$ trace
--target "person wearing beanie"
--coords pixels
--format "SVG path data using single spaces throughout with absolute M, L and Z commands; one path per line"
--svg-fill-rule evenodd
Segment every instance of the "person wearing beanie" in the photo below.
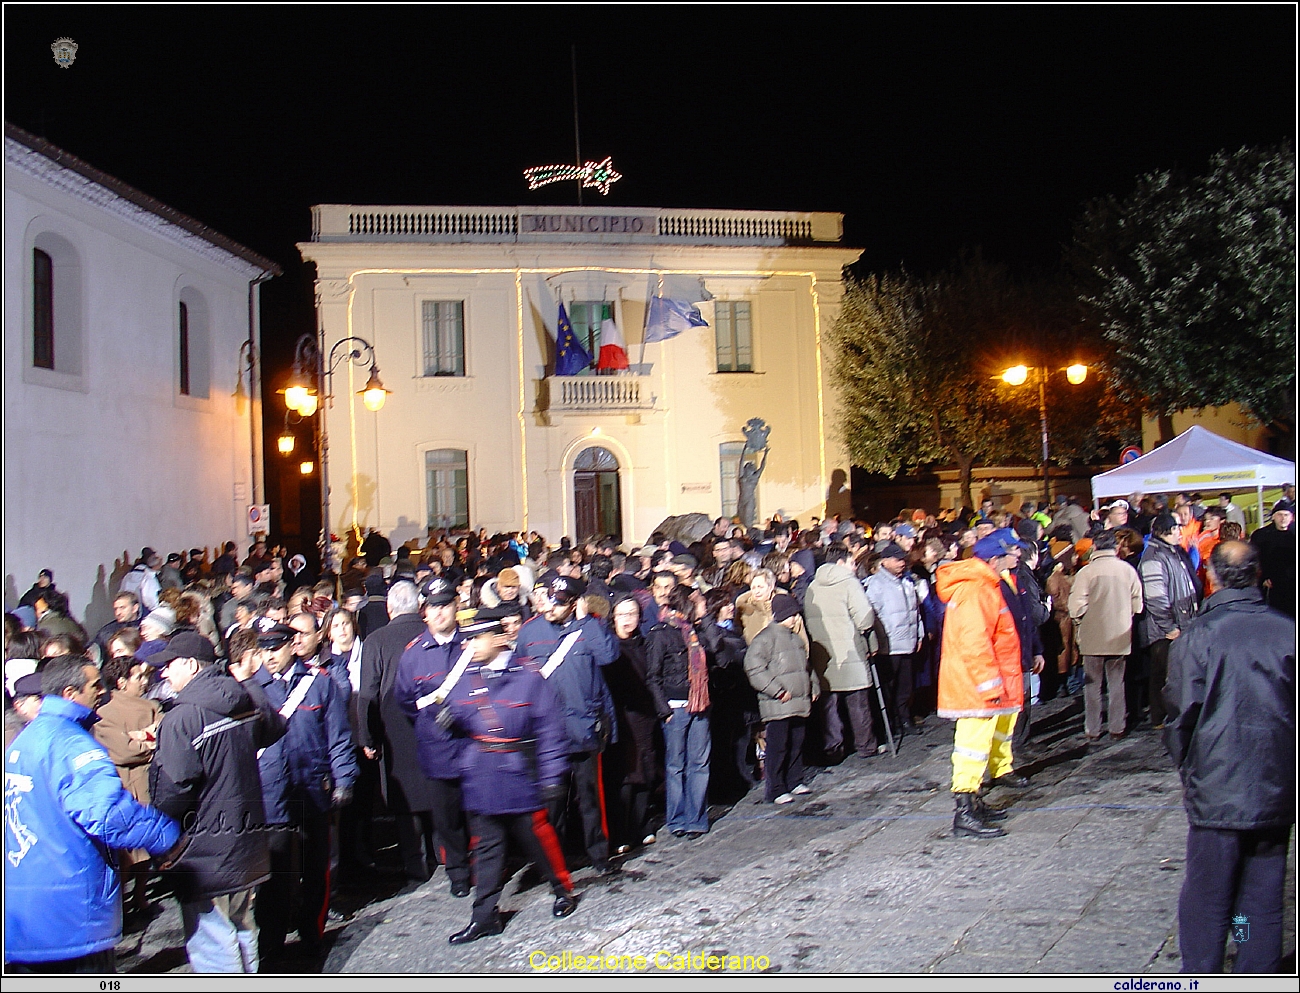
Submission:
M 813 675 L 804 643 L 793 630 L 800 606 L 793 596 L 778 594 L 772 601 L 773 621 L 757 634 L 745 655 L 745 674 L 758 695 L 760 712 L 766 731 L 766 751 L 764 759 L 765 802 L 788 805 L 797 796 L 812 792 L 805 783 L 802 756 L 806 724 L 813 703 L 820 696 L 820 681 Z
M 1250 542 L 1256 549 L 1260 558 L 1261 582 L 1268 605 L 1294 618 L 1297 610 L 1296 585 L 1297 551 L 1297 533 L 1295 527 L 1295 503 L 1284 497 L 1272 506 L 1270 523 L 1254 531 L 1250 537 Z
M 971 558 L 939 566 L 936 575 L 936 593 L 946 604 L 938 695 L 938 716 L 957 721 L 953 752 L 954 836 L 988 838 L 1006 834 L 992 821 L 1006 815 L 985 806 L 978 795 L 986 772 L 996 787 L 1024 788 L 1029 782 L 1014 771 L 1011 737 L 1023 700 L 1020 640 L 1012 613 L 1005 608 L 1000 575 L 1016 568 L 1021 550 L 1015 533 L 1006 528 L 993 531 L 973 544 Z

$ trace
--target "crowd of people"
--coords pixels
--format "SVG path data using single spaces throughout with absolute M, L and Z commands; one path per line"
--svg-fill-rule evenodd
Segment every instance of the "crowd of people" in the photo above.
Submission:
M 1059 696 L 1083 696 L 1085 742 L 1121 739 L 1143 721 L 1164 732 L 1185 779 L 1205 775 L 1206 754 L 1192 736 L 1212 706 L 1182 645 L 1205 637 L 1197 616 L 1226 601 L 1266 612 L 1270 639 L 1290 642 L 1290 757 L 1294 776 L 1294 638 L 1296 547 L 1292 491 L 1246 542 L 1243 515 L 1226 492 L 1210 507 L 1196 494 L 1133 496 L 1086 509 L 1070 497 L 1008 509 L 903 510 L 891 522 L 774 520 L 752 529 L 720 517 L 706 534 L 657 534 L 630 550 L 608 535 L 553 547 L 539 534 L 430 531 L 427 544 L 396 547 L 372 531 L 338 574 L 313 575 L 305 557 L 257 540 L 241 563 L 231 542 L 211 562 L 202 548 L 165 557 L 145 547 L 113 598 L 113 619 L 91 635 L 75 620 L 49 569 L 6 616 L 6 969 L 24 971 L 110 971 L 123 913 L 147 914 L 149 875 L 163 869 L 182 907 L 188 956 L 195 971 L 250 972 L 283 954 L 291 933 L 308 955 L 321 951 L 335 874 L 379 869 L 377 817 L 393 819 L 402 873 L 422 884 L 442 865 L 452 897 L 474 896 L 469 924 L 448 939 L 461 945 L 505 930 L 498 906 L 512 843 L 550 884 L 557 918 L 578 908 L 571 869 L 617 874 L 623 857 L 669 836 L 695 842 L 710 832 L 710 806 L 736 803 L 761 784 L 763 801 L 788 806 L 810 792 L 810 766 L 879 761 L 912 734 L 937 733 L 938 717 L 956 721 L 953 751 L 954 836 L 1000 838 L 1008 810 L 985 801 L 990 790 L 1029 787 L 1016 759 L 1032 735 L 1032 706 Z M 1210 818 L 1195 865 L 1203 877 L 1225 859 L 1222 832 L 1269 830 L 1275 859 L 1279 794 L 1248 826 Z M 1193 899 L 1184 910 L 1212 930 L 1222 914 Z M 89 898 L 71 892 L 85 871 L 100 877 Z

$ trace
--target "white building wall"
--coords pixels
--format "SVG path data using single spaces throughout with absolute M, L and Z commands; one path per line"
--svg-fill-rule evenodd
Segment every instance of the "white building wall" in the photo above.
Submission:
M 261 417 L 250 402 L 245 371 L 242 396 L 235 397 L 241 345 L 248 336 L 248 286 L 258 269 L 179 230 L 37 155 L 6 140 L 5 193 L 5 482 L 4 560 L 6 605 L 13 605 L 44 566 L 54 570 L 56 586 L 68 593 L 74 614 L 92 626 L 106 620 L 119 577 L 145 544 L 165 554 L 242 538 L 251 489 L 250 416 Z M 54 232 L 76 251 L 81 302 L 79 376 L 57 374 L 61 362 L 56 340 L 55 375 L 31 366 L 32 250 L 38 236 Z M 183 292 L 191 312 L 191 379 L 206 378 L 207 397 L 180 395 L 178 312 Z
M 469 452 L 470 519 L 474 527 L 508 530 L 525 523 L 554 542 L 566 534 L 576 538 L 572 463 L 585 448 L 600 444 L 619 458 L 625 542 L 642 541 L 665 516 L 693 512 L 716 516 L 721 510 L 719 444 L 745 440 L 741 428 L 750 417 L 761 417 L 770 425 L 772 453 L 759 489 L 759 516 L 823 514 L 832 470 L 849 471 L 843 447 L 832 435 L 833 402 L 819 341 L 838 311 L 841 270 L 858 252 L 835 247 L 804 248 L 563 244 L 303 243 L 299 251 L 318 266 L 318 304 L 327 348 L 351 333 L 372 343 L 389 397 L 381 412 L 370 413 L 356 396 L 369 371 L 340 365 L 333 379 L 334 406 L 326 411 L 330 445 L 331 520 L 333 533 L 376 527 L 399 542 L 425 533 L 424 450 L 455 447 Z M 639 363 L 649 270 L 703 273 L 708 289 L 721 300 L 749 300 L 754 321 L 754 373 L 717 373 L 713 326 L 646 346 L 643 360 L 652 367 L 642 391 L 655 396 L 654 408 L 634 415 L 620 413 L 561 414 L 537 400 L 555 346 L 534 305 L 539 275 L 566 301 L 612 300 L 633 364 Z M 424 378 L 421 374 L 421 307 L 421 300 L 464 300 L 466 376 Z M 700 307 L 713 325 L 713 304 Z

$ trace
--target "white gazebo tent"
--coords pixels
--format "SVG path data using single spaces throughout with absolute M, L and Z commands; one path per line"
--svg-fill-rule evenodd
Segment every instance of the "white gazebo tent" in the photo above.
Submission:
M 1198 425 L 1194 425 L 1175 438 L 1151 452 L 1115 469 L 1092 477 L 1091 484 L 1094 502 L 1105 496 L 1124 496 L 1134 493 L 1159 493 L 1218 488 L 1224 490 L 1256 488 L 1260 524 L 1267 520 L 1263 506 L 1263 488 L 1295 482 L 1295 464 L 1222 437 Z

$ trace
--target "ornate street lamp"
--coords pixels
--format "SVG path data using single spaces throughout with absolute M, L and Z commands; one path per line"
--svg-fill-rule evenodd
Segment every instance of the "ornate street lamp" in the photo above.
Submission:
M 346 337 L 334 343 L 324 361 L 315 335 L 303 334 L 296 342 L 293 369 L 288 386 L 284 389 L 286 406 L 302 419 L 316 414 L 322 397 L 333 406 L 333 374 L 346 361 L 358 366 L 369 366 L 369 375 L 365 385 L 357 394 L 369 411 L 378 412 L 384 405 L 389 392 L 380 379 L 374 348 L 368 341 L 356 336 Z M 322 523 L 319 545 L 322 568 L 330 567 L 330 494 L 328 474 L 328 429 L 323 416 L 316 425 L 320 463 Z M 288 430 L 288 414 L 286 414 L 286 433 L 280 437 L 280 451 L 286 455 L 292 452 L 292 438 Z M 300 462 L 300 473 L 310 475 L 316 466 L 311 462 Z M 319 336 L 324 339 L 323 326 Z

